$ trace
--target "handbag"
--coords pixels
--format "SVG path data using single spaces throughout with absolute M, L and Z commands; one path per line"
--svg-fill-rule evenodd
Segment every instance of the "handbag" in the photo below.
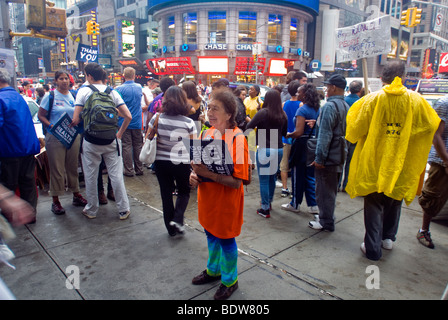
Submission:
M 146 133 L 145 137 L 145 141 L 140 153 L 139 158 L 140 161 L 148 165 L 154 163 L 156 155 L 157 149 L 157 136 L 158 122 L 160 114 L 161 113 L 158 113 L 155 120 L 154 125 L 152 129 Z
M 335 101 L 334 103 L 337 111 L 337 113 L 339 124 L 340 132 L 338 135 L 334 135 L 332 140 L 330 146 L 327 157 L 322 165 L 329 166 L 335 166 L 344 165 L 348 151 L 347 141 L 343 135 L 345 131 L 341 127 L 342 121 L 339 109 Z M 308 167 L 313 161 L 314 163 L 318 137 L 315 137 L 308 139 L 307 144 L 306 159 L 306 163 Z

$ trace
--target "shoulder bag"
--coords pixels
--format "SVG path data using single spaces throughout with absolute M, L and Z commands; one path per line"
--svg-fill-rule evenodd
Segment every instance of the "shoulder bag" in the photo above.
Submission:
M 158 122 L 160 114 L 161 113 L 158 113 L 155 120 L 154 125 L 152 129 L 146 133 L 145 137 L 145 141 L 140 153 L 139 158 L 140 161 L 148 165 L 154 163 L 156 155 L 157 149 L 157 138 Z

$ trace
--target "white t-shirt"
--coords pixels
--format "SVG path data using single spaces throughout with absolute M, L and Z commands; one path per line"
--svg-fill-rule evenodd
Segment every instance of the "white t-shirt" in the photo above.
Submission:
M 77 94 L 76 96 L 75 107 L 76 105 L 80 106 L 84 106 L 90 96 L 93 92 L 88 86 L 84 86 L 79 89 Z M 116 106 L 118 107 L 121 105 L 125 104 L 125 103 L 118 92 L 116 90 L 112 90 L 110 94 Z M 104 92 L 107 88 L 107 86 L 103 84 L 93 84 L 100 92 Z

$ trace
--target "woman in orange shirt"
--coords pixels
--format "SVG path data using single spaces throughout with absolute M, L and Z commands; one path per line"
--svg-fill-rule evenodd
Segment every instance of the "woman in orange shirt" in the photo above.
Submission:
M 248 179 L 249 156 L 247 142 L 241 130 L 236 127 L 235 117 L 236 113 L 236 101 L 231 91 L 224 89 L 212 94 L 212 99 L 209 104 L 208 117 L 212 127 L 202 134 L 202 139 L 221 139 L 225 141 L 232 159 L 233 171 L 232 175 L 219 174 L 209 170 L 204 164 L 191 163 L 193 171 L 190 176 L 190 184 L 194 187 L 198 186 L 198 211 L 199 221 L 204 228 L 207 236 L 209 256 L 206 269 L 192 280 L 193 284 L 204 284 L 221 279 L 221 284 L 214 297 L 218 300 L 227 299 L 238 287 L 237 274 L 237 263 L 238 251 L 235 239 L 240 233 L 243 222 L 244 192 L 242 181 Z

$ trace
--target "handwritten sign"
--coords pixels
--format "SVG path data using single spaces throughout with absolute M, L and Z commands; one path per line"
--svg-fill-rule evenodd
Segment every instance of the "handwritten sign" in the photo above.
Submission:
M 76 60 L 86 62 L 98 62 L 98 49 L 95 47 L 88 46 L 83 44 L 78 44 L 78 52 L 77 50 Z
M 64 114 L 53 126 L 50 131 L 67 149 L 70 149 L 80 130 L 76 127 L 70 127 L 72 120 L 68 114 L 64 112 Z
M 391 37 L 390 16 L 384 16 L 376 19 L 367 21 L 348 27 L 336 29 L 336 54 L 338 63 L 386 54 L 391 51 Z

